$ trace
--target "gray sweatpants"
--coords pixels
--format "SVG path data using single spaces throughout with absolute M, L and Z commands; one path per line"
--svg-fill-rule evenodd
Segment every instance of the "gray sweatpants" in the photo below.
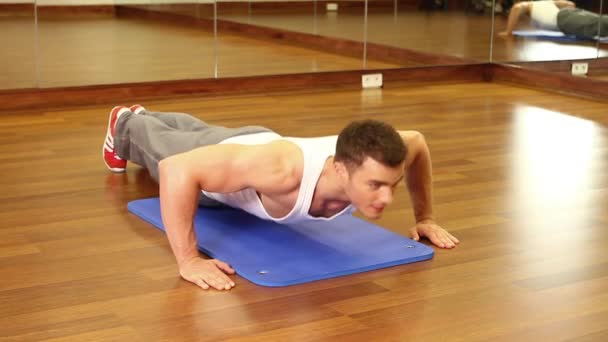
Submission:
M 603 37 L 608 36 L 608 15 L 601 15 L 581 9 L 564 8 L 559 11 L 557 15 L 557 23 L 559 30 L 568 35 L 573 35 L 579 38 L 592 39 L 598 36 Z
M 234 136 L 264 132 L 272 132 L 268 128 L 257 126 L 248 126 L 237 128 L 230 128 L 208 124 L 190 115 L 182 113 L 166 113 L 146 111 L 140 114 L 130 112 L 122 113 L 115 127 L 114 146 L 116 152 L 119 157 L 145 167 L 156 181 L 159 181 L 158 165 L 159 161 L 172 155 L 188 151 L 199 147 L 216 144 L 226 139 Z

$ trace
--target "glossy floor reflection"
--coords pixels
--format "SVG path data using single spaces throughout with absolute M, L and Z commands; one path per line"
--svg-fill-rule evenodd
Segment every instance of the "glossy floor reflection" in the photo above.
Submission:
M 536 107 L 522 105 L 515 108 L 513 140 L 511 162 L 513 182 L 510 199 L 518 229 L 523 234 L 533 225 L 537 233 L 545 233 L 549 236 L 570 236 L 569 249 L 576 245 L 575 237 L 580 236 L 580 231 L 588 231 L 585 227 L 605 206 L 605 191 L 600 190 L 605 186 L 605 179 L 597 172 L 608 167 L 605 148 L 606 144 L 605 128 L 590 120 L 573 117 L 569 115 Z

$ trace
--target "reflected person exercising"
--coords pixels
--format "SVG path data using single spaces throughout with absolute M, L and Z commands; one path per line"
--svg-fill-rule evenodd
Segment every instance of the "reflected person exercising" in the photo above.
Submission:
M 576 8 L 574 2 L 562 0 L 543 0 L 539 1 L 526 1 L 520 2 L 513 6 L 509 15 L 506 30 L 498 34 L 503 37 L 511 36 L 520 19 L 525 15 L 529 15 L 534 25 L 547 30 L 560 31 L 567 35 L 573 36 L 583 39 L 592 39 L 600 37 L 608 36 L 608 16 L 600 16 L 599 14 Z

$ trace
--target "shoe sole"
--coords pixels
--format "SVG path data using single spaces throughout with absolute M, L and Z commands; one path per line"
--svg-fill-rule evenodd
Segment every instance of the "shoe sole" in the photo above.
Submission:
M 115 109 L 124 106 L 115 106 L 111 111 L 108 120 L 107 130 L 106 133 L 106 137 L 104 137 L 104 141 L 102 147 L 102 158 L 107 168 L 113 172 L 118 173 L 122 173 L 126 171 L 126 168 L 114 168 L 109 165 L 106 161 L 105 156 L 105 146 L 108 134 L 109 129 L 111 133 L 111 128 L 110 126 L 113 115 Z

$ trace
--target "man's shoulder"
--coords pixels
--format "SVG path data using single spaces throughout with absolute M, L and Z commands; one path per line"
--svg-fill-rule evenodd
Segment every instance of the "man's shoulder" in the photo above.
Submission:
M 263 148 L 267 158 L 266 162 L 271 163 L 270 167 L 276 175 L 280 175 L 287 187 L 300 185 L 299 184 L 302 178 L 304 161 L 304 154 L 298 145 L 290 140 L 280 139 L 268 143 Z

